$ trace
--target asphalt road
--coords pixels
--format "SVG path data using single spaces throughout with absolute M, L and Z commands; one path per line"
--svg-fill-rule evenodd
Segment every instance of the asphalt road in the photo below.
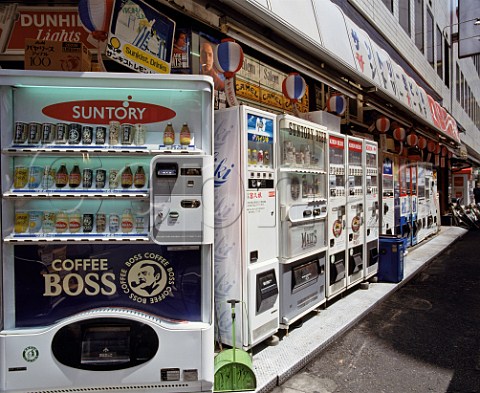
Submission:
M 357 325 L 330 346 L 318 357 L 282 385 L 274 389 L 272 393 L 341 393 L 352 392 L 356 393 L 457 392 L 467 393 L 480 392 L 480 231 L 471 231 L 436 258 L 419 274 L 382 303 Z

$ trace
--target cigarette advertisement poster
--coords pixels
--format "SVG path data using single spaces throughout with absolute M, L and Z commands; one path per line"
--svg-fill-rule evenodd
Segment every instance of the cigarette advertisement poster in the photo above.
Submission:
M 165 74 L 170 73 L 170 65 L 172 56 L 175 22 L 140 0 L 115 0 L 113 9 L 109 35 L 107 41 L 106 56 L 132 70 L 142 73 L 158 73 Z
M 190 29 L 177 27 L 175 31 L 173 47 L 173 51 L 171 65 L 171 72 L 173 73 L 192 74 L 191 65 L 191 55 L 190 53 L 192 38 Z

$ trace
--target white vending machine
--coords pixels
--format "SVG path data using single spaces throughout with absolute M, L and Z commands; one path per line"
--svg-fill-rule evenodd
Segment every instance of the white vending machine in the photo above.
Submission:
M 327 131 L 325 127 L 288 115 L 278 115 L 278 149 L 277 158 L 278 162 L 277 177 L 279 223 L 280 263 L 280 325 L 287 329 L 293 323 L 325 302 L 325 271 L 327 244 L 326 236 L 327 200 L 327 154 L 326 150 L 327 138 Z
M 276 145 L 276 115 L 247 106 L 241 105 L 227 109 L 215 111 L 214 120 L 215 135 L 214 173 L 215 195 L 215 309 L 218 326 L 218 338 L 227 345 L 232 345 L 232 328 L 231 307 L 228 301 L 234 299 L 240 301 L 237 311 L 236 343 L 247 349 L 274 335 L 279 330 L 279 276 L 277 210 L 277 183 L 275 163 Z
M 411 245 L 411 223 L 412 211 L 410 191 L 411 175 L 410 165 L 406 157 L 398 157 L 399 169 L 399 199 L 400 207 L 397 234 L 403 238 L 405 243 L 405 248 L 410 247 Z
M 0 392 L 32 391 L 101 391 L 212 392 L 214 376 L 213 253 L 213 84 L 208 77 L 199 76 L 13 71 L 0 71 L 1 205 L 2 253 L 1 257 L 2 289 L 0 344 Z
M 411 220 L 411 237 L 410 244 L 413 246 L 417 244 L 418 226 L 418 206 L 417 183 L 418 176 L 417 173 L 418 171 L 417 162 L 412 162 L 410 165 L 410 171 L 411 177 L 410 175 L 411 182 L 409 188 L 410 188 Z
M 346 255 L 347 241 L 346 218 L 346 161 L 347 157 L 346 142 L 345 136 L 339 133 L 329 132 L 328 139 L 329 182 L 328 205 L 327 227 L 328 239 L 328 262 L 326 265 L 326 298 L 330 299 L 345 291 L 347 286 L 346 282 L 347 262 Z
M 380 233 L 383 235 L 393 235 L 395 228 L 395 188 L 394 173 L 395 167 L 394 157 L 388 153 L 382 153 L 382 177 L 380 182 L 381 186 L 381 204 L 380 208 L 381 218 L 381 226 Z
M 375 275 L 378 270 L 379 248 L 380 220 L 379 180 L 378 161 L 378 144 L 374 141 L 364 140 L 365 162 L 365 216 L 365 252 L 364 277 L 367 279 Z
M 349 136 L 347 138 L 347 164 L 348 176 L 346 206 L 347 255 L 347 288 L 350 287 L 363 280 L 365 259 L 364 251 L 365 237 L 365 193 L 364 160 L 363 139 Z
M 420 243 L 429 235 L 428 222 L 429 211 L 430 203 L 430 191 L 431 175 L 430 177 L 431 170 L 426 168 L 431 166 L 431 164 L 426 162 L 420 162 L 416 165 L 418 170 L 417 187 L 418 212 L 417 219 L 418 225 L 417 242 Z

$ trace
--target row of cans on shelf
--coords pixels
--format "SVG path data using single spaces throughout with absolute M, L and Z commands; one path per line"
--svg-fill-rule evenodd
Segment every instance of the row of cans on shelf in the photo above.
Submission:
M 107 144 L 112 145 L 145 145 L 147 128 L 144 124 L 139 124 L 121 123 L 117 121 L 110 121 L 108 127 L 101 125 L 94 126 L 77 123 L 50 123 L 28 122 L 15 121 L 13 144 L 25 144 L 25 143 L 37 145 L 51 144 L 92 145 L 90 144 L 101 145 Z
M 57 171 L 49 165 L 45 166 L 15 166 L 13 184 L 14 189 L 36 189 L 40 188 L 45 189 L 61 189 L 67 187 L 74 189 L 82 186 L 85 190 L 93 187 L 96 189 L 105 189 L 108 181 L 108 189 L 128 189 L 134 187 L 138 189 L 144 188 L 147 183 L 147 176 L 142 165 L 138 165 L 134 173 L 128 164 L 122 170 L 114 169 L 99 169 L 83 168 L 82 171 L 76 163 L 69 172 L 65 164 L 61 164 Z
M 108 232 L 114 234 L 120 232 L 126 234 L 133 232 L 140 233 L 145 233 L 146 229 L 146 217 L 143 215 L 133 215 L 131 209 L 125 209 L 121 215 L 116 213 L 81 213 L 76 211 L 69 213 L 62 211 L 19 211 L 15 212 L 14 230 L 16 234 L 24 234 L 28 233 L 32 234 L 75 233 L 95 233 L 100 234 Z

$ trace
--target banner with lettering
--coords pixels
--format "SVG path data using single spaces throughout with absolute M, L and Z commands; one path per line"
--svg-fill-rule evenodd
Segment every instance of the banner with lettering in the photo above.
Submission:
M 183 247 L 172 247 L 149 244 L 83 244 L 29 245 L 14 246 L 15 327 L 30 327 L 50 325 L 64 318 L 89 310 L 100 308 L 123 308 L 139 310 L 157 317 L 177 321 L 201 321 L 202 288 L 201 283 L 201 251 L 199 246 Z

